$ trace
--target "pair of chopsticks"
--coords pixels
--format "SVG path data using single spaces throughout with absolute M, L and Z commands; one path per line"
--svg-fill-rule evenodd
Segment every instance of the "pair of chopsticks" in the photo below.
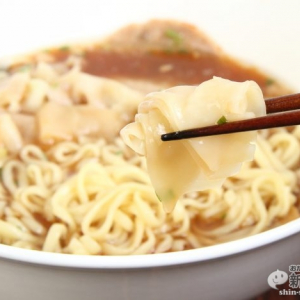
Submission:
M 299 125 L 300 123 L 300 93 L 298 93 L 265 100 L 267 116 L 231 122 L 218 125 L 214 125 L 210 126 L 179 131 L 167 133 L 161 136 L 162 141 L 167 141 L 209 136 L 233 133 L 257 130 L 280 127 Z

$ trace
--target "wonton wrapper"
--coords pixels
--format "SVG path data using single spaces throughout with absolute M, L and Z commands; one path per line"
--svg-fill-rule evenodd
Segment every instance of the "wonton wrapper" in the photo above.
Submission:
M 204 190 L 221 186 L 226 178 L 238 172 L 243 162 L 252 160 L 254 155 L 256 132 L 239 133 L 166 142 L 162 142 L 161 135 L 169 132 L 213 125 L 224 115 L 227 122 L 262 116 L 266 114 L 265 104 L 261 90 L 255 82 L 251 81 L 240 83 L 214 77 L 214 78 L 196 87 L 192 86 L 180 86 L 149 94 L 139 106 L 135 121 L 122 129 L 121 134 L 126 144 L 141 155 L 145 155 L 147 159 L 148 172 L 158 197 L 162 202 L 166 211 L 170 212 L 174 207 L 178 198 L 187 192 Z

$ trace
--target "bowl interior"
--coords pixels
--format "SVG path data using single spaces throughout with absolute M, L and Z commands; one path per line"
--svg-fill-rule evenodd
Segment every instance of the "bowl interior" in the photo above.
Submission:
M 279 0 L 267 1 L 255 0 L 251 1 L 241 0 L 232 0 L 228 1 L 218 0 L 211 1 L 195 0 L 188 0 L 181 2 L 172 0 L 162 1 L 153 0 L 141 1 L 131 0 L 123 1 L 111 0 L 104 4 L 97 0 L 75 1 L 29 1 L 25 3 L 1 2 L 0 7 L 2 14 L 0 21 L 1 28 L 6 28 L 6 32 L 2 37 L 0 56 L 8 56 L 54 45 L 83 41 L 100 38 L 129 23 L 140 22 L 155 18 L 166 18 L 182 20 L 196 25 L 206 33 L 214 40 L 229 54 L 260 67 L 281 79 L 289 85 L 296 91 L 300 91 L 300 66 L 298 67 L 300 60 L 300 19 L 298 15 L 300 8 L 300 1 L 291 1 L 287 4 Z M 100 257 L 82 257 L 38 252 L 18 249 L 0 245 L 0 255 L 12 259 L 52 265 L 97 268 L 143 267 L 169 265 L 216 258 L 252 249 L 280 239 L 300 231 L 300 219 L 290 223 L 255 236 L 232 242 L 201 249 L 191 250 L 186 252 L 150 255 L 146 259 L 142 256 L 104 258 Z M 19 22 L 11 22 L 12 15 Z

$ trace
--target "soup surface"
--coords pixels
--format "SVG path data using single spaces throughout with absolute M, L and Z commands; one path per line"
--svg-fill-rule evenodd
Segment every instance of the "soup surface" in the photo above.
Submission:
M 190 25 L 172 21 L 155 20 L 144 24 L 131 25 L 97 43 L 86 45 L 67 45 L 16 58 L 12 62 L 2 61 L 0 75 L 0 163 L 1 171 L 0 198 L 0 243 L 31 249 L 74 254 L 117 255 L 155 253 L 184 250 L 211 245 L 251 235 L 297 218 L 298 174 L 300 151 L 300 127 L 261 131 L 258 136 L 255 160 L 244 165 L 240 173 L 226 180 L 221 188 L 187 194 L 180 199 L 172 213 L 166 214 L 156 196 L 148 176 L 145 160 L 126 147 L 119 135 L 120 129 L 133 120 L 137 107 L 147 93 L 178 85 L 195 85 L 217 76 L 236 81 L 253 80 L 259 84 L 266 98 L 291 92 L 275 79 L 250 66 L 243 65 L 227 55 L 205 35 Z

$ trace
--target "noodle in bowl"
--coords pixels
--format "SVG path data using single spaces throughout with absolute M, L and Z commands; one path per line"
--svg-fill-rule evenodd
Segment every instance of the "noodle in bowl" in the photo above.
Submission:
M 12 121 L 17 125 L 23 123 L 28 130 L 32 123 L 17 118 L 25 111 L 28 118 L 37 115 L 40 131 L 37 136 L 42 146 L 29 142 L 37 138 L 35 128 L 19 141 L 15 131 L 6 132 L 10 137 L 6 145 L 12 155 L 3 165 L 0 205 L 1 220 L 0 229 L 2 235 L 0 249 L 1 283 L 0 292 L 8 299 L 94 299 L 246 299 L 253 297 L 268 288 L 267 281 L 268 275 L 277 269 L 288 271 L 288 265 L 297 264 L 300 245 L 300 222 L 297 209 L 298 178 L 295 169 L 300 152 L 292 147 L 298 142 L 298 128 L 294 129 L 294 135 L 284 129 L 272 130 L 273 142 L 266 142 L 269 133 L 261 134 L 258 141 L 257 165 L 276 170 L 278 175 L 263 174 L 265 179 L 256 182 L 257 199 L 252 204 L 247 193 L 247 181 L 260 176 L 257 168 L 252 174 L 248 163 L 242 173 L 226 183 L 224 189 L 206 196 L 210 199 L 217 199 L 212 207 L 197 207 L 199 198 L 205 194 L 190 194 L 177 204 L 180 209 L 167 216 L 158 202 L 148 177 L 144 160 L 132 154 L 118 137 L 111 139 L 133 116 L 137 105 L 146 93 L 156 88 L 154 84 L 125 79 L 114 81 L 111 75 L 100 74 L 101 78 L 96 80 L 90 66 L 80 66 L 82 57 L 94 57 L 91 49 L 82 55 L 86 48 L 79 46 L 75 50 L 76 54 L 69 57 L 67 70 L 61 63 L 69 46 L 53 51 L 59 61 L 47 61 L 49 53 L 38 52 L 44 63 L 31 66 L 28 57 L 8 66 L 0 75 L 27 86 L 17 101 L 4 103 L 10 117 L 2 120 L 2 124 Z M 231 201 L 233 193 L 238 193 L 233 184 L 240 180 L 245 186 L 243 201 L 250 206 L 242 209 Z M 103 113 L 94 108 L 99 106 L 90 85 L 91 80 L 97 87 L 97 93 L 104 89 L 109 102 L 100 103 Z M 41 94 L 45 89 L 53 104 L 36 105 L 39 95 L 34 87 L 38 87 Z M 93 122 L 93 118 L 104 119 L 109 126 L 107 136 Z M 210 221 L 198 227 L 197 235 L 191 228 L 200 220 L 189 221 L 198 214 Z M 69 105 L 70 92 L 77 105 L 72 112 L 66 113 L 60 105 Z M 64 114 L 78 120 L 65 129 L 60 122 Z M 276 95 L 279 87 L 276 82 L 273 87 L 260 85 L 268 95 Z M 177 47 L 179 42 L 176 33 L 170 32 L 166 35 Z M 160 71 L 165 76 L 172 71 L 172 66 L 165 64 Z M 118 96 L 116 90 L 129 99 L 121 103 L 115 101 Z M 84 133 L 74 139 L 74 123 Z M 268 201 L 267 210 L 258 209 L 260 201 Z M 105 53 L 105 62 L 109 62 L 109 43 Z M 99 194 L 106 201 L 98 201 L 92 197 Z M 52 200 L 41 206 L 41 199 L 49 199 L 50 194 Z M 164 89 L 171 84 L 159 79 Z M 272 147 L 278 149 L 277 155 L 271 156 Z M 20 153 L 13 147 L 22 142 Z M 22 282 L 20 290 L 14 288 L 16 282 Z M 112 42 L 118 47 L 123 43 L 117 39 Z M 68 86 L 68 93 L 64 94 L 60 88 Z M 129 234 L 133 228 L 143 228 L 134 231 L 133 236 Z M 229 222 L 224 226 L 219 226 L 225 219 Z M 189 51 L 187 43 L 181 51 Z M 281 94 L 289 91 L 282 86 Z M 222 203 L 223 195 L 226 200 L 226 208 Z M 21 125 L 16 129 L 23 134 Z M 79 121 L 78 115 L 87 117 Z M 248 214 L 248 218 L 242 218 L 242 214 Z M 91 130 L 92 136 L 84 135 Z M 209 51 L 216 50 L 212 45 Z M 294 84 L 294 89 L 300 88 Z

